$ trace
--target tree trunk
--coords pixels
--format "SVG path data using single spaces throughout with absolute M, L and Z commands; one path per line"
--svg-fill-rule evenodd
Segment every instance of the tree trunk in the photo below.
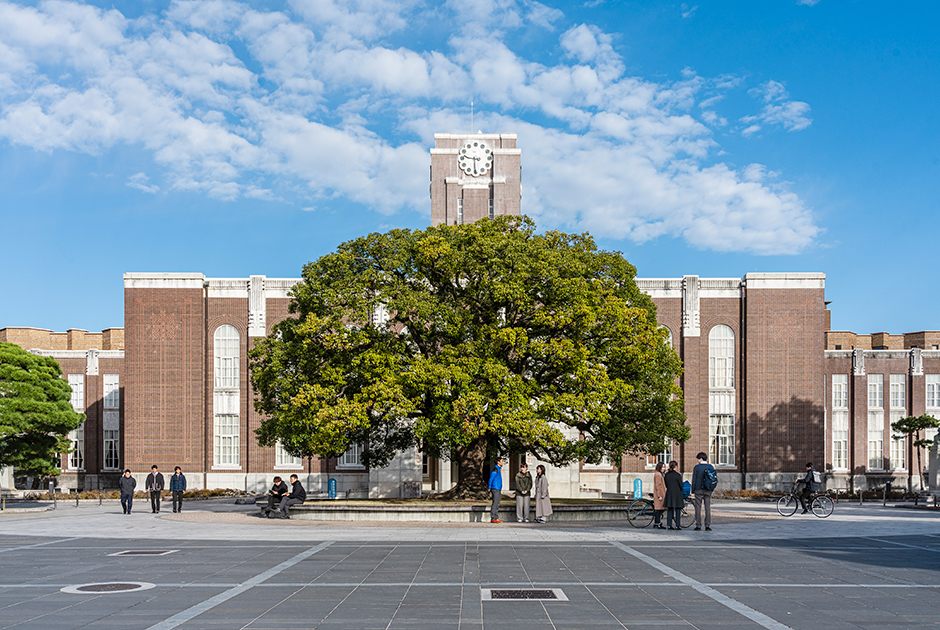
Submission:
M 450 490 L 433 496 L 432 498 L 440 500 L 487 500 L 491 497 L 488 488 L 488 480 L 485 476 L 485 470 L 487 451 L 487 443 L 485 438 L 479 438 L 467 446 L 454 449 L 455 460 L 458 465 L 458 481 L 456 486 Z

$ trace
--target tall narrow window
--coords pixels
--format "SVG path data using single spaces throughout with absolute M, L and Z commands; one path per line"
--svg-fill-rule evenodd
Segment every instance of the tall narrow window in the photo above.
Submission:
M 105 469 L 118 469 L 120 465 L 119 449 L 120 439 L 120 376 L 116 374 L 103 374 L 103 444 L 104 448 L 103 457 L 103 465 Z
M 488 203 L 488 215 L 490 219 L 494 219 L 495 215 L 494 210 L 494 200 L 489 198 Z
M 906 409 L 906 374 L 890 374 L 890 398 L 889 421 L 892 424 L 907 416 Z M 890 441 L 890 465 L 891 469 L 899 470 L 906 469 L 906 437 L 897 438 L 891 430 Z
M 735 413 L 734 364 L 734 334 L 732 329 L 725 325 L 718 325 L 711 329 L 709 336 L 709 450 L 712 463 L 723 466 L 735 466 Z
M 940 374 L 925 374 L 926 388 L 926 414 L 940 420 Z M 937 429 L 928 429 L 925 433 L 925 438 L 931 440 L 936 438 L 938 431 Z
M 214 401 L 214 466 L 224 468 L 237 468 L 239 464 L 239 410 L 240 404 L 239 376 L 240 342 L 238 331 L 232 325 L 223 325 L 216 329 L 214 337 L 215 380 Z
M 884 454 L 883 445 L 884 437 L 883 374 L 868 374 L 868 381 L 868 469 L 879 470 L 884 469 Z
M 464 222 L 463 217 L 463 199 L 457 199 L 457 224 L 461 226 Z
M 832 442 L 833 446 L 832 463 L 834 470 L 848 470 L 847 454 L 849 414 L 848 403 L 848 374 L 835 374 L 832 378 L 832 414 L 833 419 L 832 426 Z
M 72 470 L 84 470 L 84 430 L 85 424 L 83 420 L 81 425 L 75 429 L 69 432 L 68 437 L 70 443 L 71 451 L 68 456 L 68 468 Z M 70 398 L 70 402 L 74 410 L 79 413 L 85 413 L 84 388 L 84 374 L 70 374 L 66 377 L 72 390 Z

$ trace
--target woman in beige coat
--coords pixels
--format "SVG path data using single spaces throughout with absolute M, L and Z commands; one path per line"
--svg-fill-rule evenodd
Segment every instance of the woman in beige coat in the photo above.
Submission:
M 543 465 L 537 465 L 537 475 L 534 484 L 534 493 L 536 501 L 536 523 L 546 523 L 546 517 L 552 515 L 552 508 L 549 496 L 547 478 L 545 474 L 545 469 Z
M 665 506 L 664 504 L 666 492 L 666 486 L 663 471 L 664 465 L 663 461 L 656 464 L 653 479 L 654 528 L 666 529 L 661 522 L 662 516 L 665 511 Z

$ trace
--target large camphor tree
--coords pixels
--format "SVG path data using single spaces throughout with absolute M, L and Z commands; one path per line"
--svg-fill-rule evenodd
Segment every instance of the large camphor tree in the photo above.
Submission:
M 280 443 L 293 456 L 337 456 L 354 443 L 363 444 L 362 460 L 366 466 L 385 466 L 397 452 L 413 445 L 429 455 L 457 461 L 459 483 L 447 497 L 473 497 L 486 492 L 485 466 L 495 454 L 530 453 L 557 466 L 578 460 L 596 464 L 606 456 L 617 462 L 624 453 L 657 453 L 669 443 L 689 438 L 677 379 L 682 364 L 656 321 L 656 306 L 635 284 L 635 269 L 619 253 L 599 251 L 588 234 L 536 233 L 533 221 L 523 217 L 500 217 L 471 224 L 373 234 L 340 245 L 337 250 L 304 267 L 302 281 L 293 288 L 291 314 L 251 351 L 251 375 L 258 410 L 266 417 L 257 433 L 259 444 Z
M 71 388 L 61 376 L 61 369 L 56 359 L 34 355 L 11 343 L 0 342 L 0 466 L 15 468 L 19 475 L 58 475 L 57 454 L 69 452 L 70 445 L 66 435 L 84 422 L 84 414 L 75 412 L 70 403 Z

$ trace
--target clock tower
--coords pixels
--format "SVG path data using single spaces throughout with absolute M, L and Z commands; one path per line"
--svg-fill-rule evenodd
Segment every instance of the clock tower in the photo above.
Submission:
M 441 133 L 434 136 L 435 146 L 431 150 L 430 190 L 432 213 L 432 226 L 471 223 L 483 218 L 505 215 L 521 215 L 521 151 L 516 146 L 516 133 L 500 134 L 461 134 Z

